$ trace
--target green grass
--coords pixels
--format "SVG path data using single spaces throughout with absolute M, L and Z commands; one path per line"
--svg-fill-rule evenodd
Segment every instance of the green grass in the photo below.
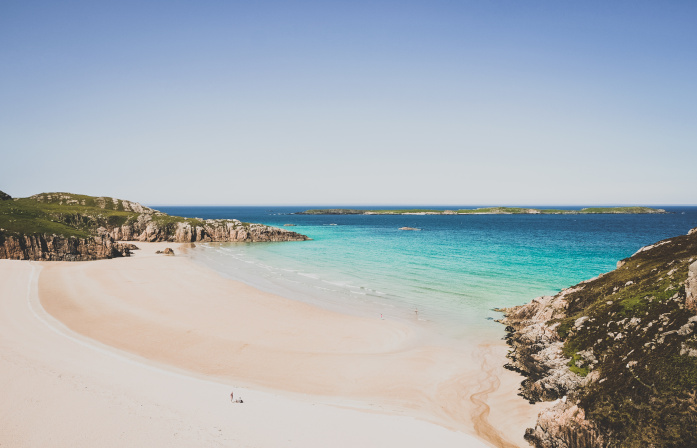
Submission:
M 588 214 L 599 214 L 616 213 L 633 214 L 656 213 L 660 213 L 665 211 L 659 209 L 655 209 L 647 207 L 641 207 L 636 206 L 632 207 L 607 207 L 585 208 L 581 209 L 579 213 Z
M 457 210 L 457 213 L 462 214 L 475 214 L 479 213 L 484 214 L 490 213 L 507 214 L 519 214 L 526 213 L 528 209 L 512 207 L 488 207 L 490 208 L 463 209 Z
M 110 229 L 133 223 L 138 220 L 141 213 L 124 210 L 134 204 L 127 201 L 65 193 L 44 193 L 27 198 L 0 200 L 0 235 L 52 234 L 85 238 L 95 235 L 99 227 Z M 204 227 L 205 223 L 202 219 L 171 216 L 157 212 L 149 214 L 151 221 L 168 235 L 172 235 L 178 223 L 187 223 L 194 227 Z M 239 223 L 242 227 L 250 228 L 250 223 Z
M 442 210 L 426 209 L 397 209 L 395 210 L 369 210 L 369 212 L 377 214 L 397 214 L 418 213 L 440 213 L 444 212 Z
M 64 193 L 44 193 L 27 198 L 0 200 L 0 244 L 4 242 L 6 237 L 13 236 L 44 234 L 71 237 L 87 238 L 96 236 L 102 227 L 110 231 L 122 226 L 132 226 L 124 232 L 138 233 L 144 231 L 146 225 L 152 224 L 156 232 L 155 238 L 159 240 L 175 240 L 178 225 L 184 223 L 189 224 L 192 228 L 192 233 L 209 230 L 205 221 L 197 218 L 187 218 L 167 215 L 132 202 L 107 198 Z M 214 231 L 225 230 L 225 226 L 232 224 L 235 227 L 250 230 L 253 224 L 228 220 L 223 220 L 212 227 L 223 226 Z M 144 213 L 134 212 L 133 208 L 141 209 Z
M 617 447 L 670 446 L 697 446 L 692 429 L 697 419 L 697 396 L 690 395 L 697 387 L 697 358 L 679 354 L 684 343 L 694 348 L 697 344 L 694 332 L 684 336 L 676 333 L 694 314 L 684 308 L 685 293 L 684 285 L 690 263 L 697 259 L 697 234 L 672 238 L 648 251 L 641 252 L 626 260 L 623 266 L 586 284 L 579 290 L 568 294 L 567 317 L 560 322 L 558 333 L 564 342 L 564 354 L 570 358 L 569 369 L 582 376 L 596 369 L 604 382 L 596 382 L 576 392 L 579 404 L 604 432 L 612 433 Z M 599 364 L 591 368 L 584 363 L 579 367 L 580 351 L 592 350 Z M 588 316 L 581 329 L 573 330 L 575 320 L 583 316 Z
M 89 209 L 96 209 L 126 212 L 126 208 L 125 203 L 131 202 L 109 197 L 97 197 L 70 193 L 59 192 L 55 193 L 42 193 L 26 198 L 45 205 L 85 207 Z
M 0 227 L 6 234 L 36 234 L 40 233 L 70 236 L 87 237 L 98 227 L 111 224 L 111 226 L 124 224 L 130 219 L 137 219 L 138 213 L 102 209 L 90 206 L 78 204 L 62 205 L 53 202 L 43 203 L 27 198 L 0 201 Z
M 161 214 L 163 215 L 154 215 L 151 220 L 162 227 L 171 226 L 175 225 L 181 222 L 189 223 L 192 227 L 202 226 L 205 224 L 203 220 L 195 218 L 186 218 L 174 216 L 167 215 Z
M 94 235 L 99 227 L 113 228 L 134 222 L 138 219 L 140 213 L 125 210 L 124 201 L 82 195 L 62 193 L 45 193 L 26 198 L 4 200 L 0 201 L 0 228 L 5 235 L 35 234 L 52 234 L 85 238 Z M 154 221 L 169 224 L 184 221 L 189 222 L 193 225 L 201 225 L 201 220 L 182 218 L 156 214 L 152 216 Z

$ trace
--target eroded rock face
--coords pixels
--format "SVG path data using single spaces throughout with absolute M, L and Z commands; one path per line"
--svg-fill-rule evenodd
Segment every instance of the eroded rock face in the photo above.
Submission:
M 569 402 L 565 399 L 561 399 L 557 404 L 540 414 L 535 427 L 526 430 L 525 439 L 537 448 L 586 448 L 605 447 L 606 443 L 594 424 L 586 419 L 584 411 L 576 405 Z
M 526 439 L 537 448 L 648 446 L 697 446 L 697 438 L 693 430 L 697 415 L 697 395 L 694 391 L 694 376 L 697 372 L 697 275 L 697 231 L 692 230 L 688 235 L 678 236 L 644 247 L 631 257 L 621 260 L 617 269 L 563 291 L 554 297 L 541 297 L 526 305 L 505 310 L 506 316 L 501 322 L 507 325 L 507 339 L 512 348 L 508 367 L 527 376 L 521 387 L 521 395 L 532 401 L 558 400 L 553 406 L 539 415 L 536 427 L 526 430 Z
M 686 299 L 685 305 L 687 309 L 697 313 L 697 260 L 689 266 L 688 275 L 685 285 Z
M 15 201 L 0 191 L 0 200 L 13 202 L 14 207 L 5 207 L 9 213 L 2 212 L 3 222 L 10 224 L 7 230 L 0 228 L 0 242 L 3 246 L 0 258 L 56 260 L 69 259 L 86 259 L 107 258 L 131 249 L 131 247 L 114 245 L 114 241 L 166 242 L 179 243 L 208 242 L 271 242 L 308 240 L 308 237 L 291 231 L 258 224 L 243 223 L 238 220 L 187 218 L 168 215 L 135 202 L 107 197 L 96 197 L 66 193 L 43 193 Z M 10 218 L 15 214 L 34 220 L 33 233 L 27 233 Z M 84 239 L 52 235 L 56 230 L 56 222 L 71 228 L 65 233 L 69 235 L 90 235 Z
M 202 225 L 193 226 L 187 222 L 176 222 L 165 225 L 157 223 L 148 213 L 139 216 L 136 222 L 110 229 L 102 228 L 98 229 L 99 234 L 106 235 L 118 241 L 173 242 L 185 243 L 202 242 L 261 242 L 300 241 L 309 240 L 307 236 L 283 229 L 257 224 L 251 224 L 243 223 L 237 220 L 210 220 L 201 221 Z
M 562 397 L 572 391 L 582 382 L 582 378 L 569 370 L 568 365 L 569 358 L 565 357 L 562 351 L 563 345 L 557 332 L 557 325 L 548 325 L 549 320 L 563 317 L 567 306 L 565 298 L 567 294 L 581 288 L 571 288 L 554 297 L 546 296 L 535 299 L 528 304 L 508 309 L 501 323 L 507 324 L 507 342 L 514 348 L 508 355 L 510 362 L 506 367 L 523 374 L 527 377 L 521 385 L 521 395 L 532 402 L 554 400 Z
M 131 251 L 128 246 L 114 241 L 111 237 L 80 238 L 51 235 L 29 235 L 27 236 L 8 236 L 0 237 L 0 259 L 47 261 L 82 261 L 129 256 Z

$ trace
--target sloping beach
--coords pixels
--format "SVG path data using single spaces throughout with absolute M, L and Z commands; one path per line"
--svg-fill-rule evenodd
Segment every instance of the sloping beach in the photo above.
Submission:
M 167 244 L 138 243 L 142 249 L 132 258 L 71 263 L 42 263 L 0 260 L 1 315 L 0 380 L 8 386 L 0 413 L 5 429 L 0 436 L 0 445 L 21 446 L 181 446 L 202 445 L 235 446 L 479 446 L 526 446 L 521 436 L 540 410 L 515 395 L 521 377 L 502 368 L 506 348 L 502 341 L 456 346 L 440 343 L 416 325 L 395 321 L 349 316 L 270 294 L 224 277 L 189 260 L 177 246 L 175 258 L 154 254 Z M 230 404 L 230 391 L 245 399 L 243 404 Z

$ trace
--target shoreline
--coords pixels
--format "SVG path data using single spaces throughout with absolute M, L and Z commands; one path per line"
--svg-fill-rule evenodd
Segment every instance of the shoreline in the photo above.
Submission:
M 420 434 L 429 434 L 446 444 L 450 437 L 465 438 L 471 447 L 477 435 L 485 446 L 524 446 L 523 429 L 532 424 L 541 407 L 533 407 L 515 394 L 521 377 L 503 369 L 506 350 L 504 342 L 462 350 L 421 344 L 419 330 L 400 323 L 344 315 L 267 293 L 224 277 L 189 260 L 174 246 L 176 257 L 153 254 L 172 243 L 146 243 L 132 258 L 76 263 L 35 263 L 42 269 L 37 281 L 38 295 L 46 312 L 80 335 L 163 367 L 181 371 L 190 378 L 205 378 L 248 389 L 245 394 L 272 394 L 297 405 L 328 406 L 327 418 L 345 420 L 346 416 L 331 416 L 339 410 L 374 422 L 396 419 L 402 423 L 401 435 L 418 421 Z M 267 432 L 263 418 L 249 425 L 257 425 L 258 436 L 248 435 L 251 441 Z M 320 446 L 309 433 L 303 446 Z M 272 446 L 254 442 L 252 446 Z

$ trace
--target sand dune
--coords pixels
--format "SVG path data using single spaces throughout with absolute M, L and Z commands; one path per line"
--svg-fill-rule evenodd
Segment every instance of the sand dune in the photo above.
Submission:
M 0 333 L 0 379 L 10 390 L 0 410 L 6 430 L 0 436 L 0 445 L 21 446 L 173 446 L 426 446 L 523 446 L 522 433 L 538 411 L 514 394 L 519 377 L 501 368 L 505 347 L 500 343 L 458 347 L 421 344 L 423 329 L 402 323 L 344 315 L 266 293 L 225 278 L 180 256 L 168 257 L 153 254 L 162 245 L 148 244 L 134 258 L 81 263 L 39 263 L 0 261 Z M 230 404 L 229 393 L 233 389 L 244 397 L 245 404 Z

